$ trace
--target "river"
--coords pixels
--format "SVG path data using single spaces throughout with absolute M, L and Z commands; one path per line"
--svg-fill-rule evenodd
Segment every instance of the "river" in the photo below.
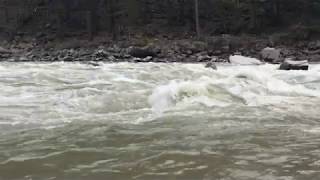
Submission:
M 244 66 L 218 65 L 218 71 L 204 68 L 202 64 L 163 64 L 147 63 L 143 64 L 125 63 L 110 64 L 102 63 L 98 66 L 78 63 L 6 63 L 0 63 L 0 180 L 128 180 L 132 179 L 143 180 L 318 180 L 320 176 L 320 65 L 312 65 L 309 71 L 279 71 L 276 65 Z

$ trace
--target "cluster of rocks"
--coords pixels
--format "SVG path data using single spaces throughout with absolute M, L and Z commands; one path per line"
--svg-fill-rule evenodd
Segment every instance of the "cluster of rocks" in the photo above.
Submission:
M 11 56 L 13 53 L 13 52 L 9 50 L 2 47 L 0 47 L 0 59 L 5 59 L 11 57 Z
M 146 45 L 122 46 L 114 42 L 109 45 L 90 47 L 82 47 L 83 43 L 79 43 L 79 45 L 68 48 L 63 48 L 47 47 L 43 45 L 35 43 L 18 43 L 14 46 L 10 46 L 5 48 L 0 47 L 0 60 L 5 61 L 46 61 L 50 62 L 55 61 L 68 61 L 90 62 L 94 61 L 117 62 L 181 62 L 204 63 L 208 63 L 207 67 L 216 68 L 213 63 L 222 62 L 228 62 L 240 64 L 244 64 L 248 62 L 256 64 L 263 62 L 280 64 L 285 62 L 281 69 L 300 69 L 295 67 L 299 64 L 305 66 L 305 62 L 320 62 L 320 41 L 299 43 L 295 46 L 276 46 L 278 48 L 268 47 L 268 41 L 254 38 L 245 37 L 237 37 L 226 35 L 199 40 L 160 40 Z M 136 44 L 130 42 L 126 44 Z M 257 62 L 257 59 L 262 60 Z
M 65 49 L 48 49 L 36 48 L 28 51 L 20 50 L 14 50 L 10 51 L 0 47 L 0 60 L 5 61 L 10 61 L 19 62 L 23 61 L 26 62 L 30 61 L 34 62 L 41 61 L 49 62 L 56 61 L 62 61 L 69 62 L 76 61 L 80 62 L 101 61 L 111 62 L 130 61 L 151 61 L 150 57 L 138 58 L 133 57 L 127 49 L 123 49 L 116 46 L 105 48 L 106 47 L 91 48 L 87 48 Z
M 288 54 L 288 51 L 280 50 L 282 49 L 268 48 L 270 47 L 264 48 L 261 52 L 261 59 L 267 62 L 280 64 L 279 70 L 308 70 L 309 68 L 309 62 L 313 63 L 318 62 L 320 62 L 320 41 L 314 44 L 314 42 L 310 43 L 307 47 L 306 49 L 301 52 L 300 52 L 300 56 L 298 55 L 292 54 Z
M 68 48 L 61 49 L 55 48 L 44 48 L 40 46 L 32 46 L 34 47 L 25 46 L 21 47 L 20 45 L 10 49 L 0 48 L 0 60 L 5 61 L 13 61 L 17 62 L 24 61 L 49 61 L 47 62 L 56 61 L 81 61 L 79 62 L 92 61 L 121 62 L 123 61 L 132 62 L 201 62 L 218 61 L 223 62 L 228 60 L 211 55 L 205 42 L 185 40 L 173 43 L 169 45 L 156 45 L 138 46 L 120 47 L 116 45 L 108 46 L 91 47 L 91 48 L 86 47 Z

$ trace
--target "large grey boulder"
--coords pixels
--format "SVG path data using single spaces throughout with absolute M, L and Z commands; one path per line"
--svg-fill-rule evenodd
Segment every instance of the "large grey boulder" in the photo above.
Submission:
M 263 61 L 267 62 L 276 63 L 281 61 L 281 50 L 279 49 L 267 47 L 262 50 L 260 54 Z
M 234 56 L 230 56 L 229 59 L 230 63 L 236 65 L 261 65 L 262 63 L 262 62 L 255 58 L 247 57 L 239 55 L 232 55 Z
M 297 61 L 295 61 L 289 58 L 290 59 L 286 59 L 280 66 L 280 70 L 308 70 L 309 68 L 309 64 L 307 60 Z

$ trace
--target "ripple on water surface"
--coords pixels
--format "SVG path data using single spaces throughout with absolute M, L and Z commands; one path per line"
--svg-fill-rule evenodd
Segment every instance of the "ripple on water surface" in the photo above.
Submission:
M 217 72 L 206 68 L 199 64 L 156 64 L 152 63 L 140 64 L 123 63 L 115 64 L 102 64 L 98 67 L 78 63 L 53 63 L 49 64 L 39 63 L 0 63 L 0 179 L 122 179 L 184 179 L 215 179 L 302 180 L 306 179 L 317 180 L 320 176 L 320 129 L 319 123 L 320 91 L 320 65 L 312 65 L 310 71 L 279 71 L 275 65 L 248 66 L 236 66 L 220 65 Z

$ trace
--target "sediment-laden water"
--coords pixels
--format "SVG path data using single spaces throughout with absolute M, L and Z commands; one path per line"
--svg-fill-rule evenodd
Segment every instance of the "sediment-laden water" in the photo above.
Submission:
M 97 67 L 84 64 L 66 63 L 39 64 L 35 63 L 0 63 L 0 180 L 128 180 L 132 179 L 143 180 L 318 180 L 320 176 L 320 65 L 312 65 L 310 71 L 278 71 L 276 65 L 248 66 L 219 65 L 217 71 L 206 69 L 201 64 L 133 64 L 129 63 L 103 64 Z

